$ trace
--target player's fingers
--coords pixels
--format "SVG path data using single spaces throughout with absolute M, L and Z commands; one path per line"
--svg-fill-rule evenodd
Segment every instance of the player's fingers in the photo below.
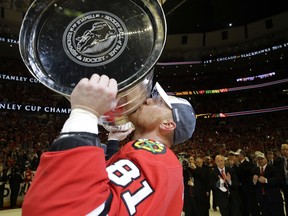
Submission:
M 127 132 L 126 132 L 128 136 L 134 129 L 133 127 L 131 128 L 129 128 Z
M 112 78 L 109 80 L 108 87 L 114 90 L 116 90 L 117 93 L 118 91 L 118 85 L 116 80 Z
M 99 82 L 100 78 L 101 77 L 97 74 L 93 74 L 90 79 L 91 82 L 95 84 Z
M 77 84 L 73 90 L 72 93 L 73 95 L 73 92 L 78 91 L 80 90 L 78 89 L 82 89 L 85 88 L 85 87 L 89 81 L 90 80 L 86 78 L 82 78 Z
M 100 79 L 99 80 L 99 85 L 104 86 L 102 87 L 107 87 L 109 83 L 109 77 L 105 75 L 101 75 Z
M 78 83 L 78 85 L 83 85 L 89 81 L 89 79 L 87 78 L 82 78 Z

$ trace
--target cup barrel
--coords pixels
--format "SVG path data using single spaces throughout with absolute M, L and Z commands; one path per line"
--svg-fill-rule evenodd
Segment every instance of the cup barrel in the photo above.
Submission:
M 131 122 L 127 122 L 127 123 L 119 125 L 112 125 L 114 126 L 108 125 L 102 125 L 107 131 L 112 132 L 126 131 L 129 130 L 129 129 L 134 127 L 132 123 Z
M 150 95 L 153 83 L 152 81 L 153 75 L 153 71 L 151 71 L 145 78 L 133 87 L 122 92 L 117 95 L 117 99 L 118 101 L 117 105 L 115 109 L 108 112 L 104 115 L 99 117 L 99 124 L 103 126 L 106 130 L 111 131 L 124 131 L 134 126 L 129 120 L 128 116 L 142 105 Z

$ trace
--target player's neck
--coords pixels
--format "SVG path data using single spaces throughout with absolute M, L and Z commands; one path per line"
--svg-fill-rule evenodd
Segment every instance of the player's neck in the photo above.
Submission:
M 150 139 L 156 141 L 157 141 L 163 144 L 170 149 L 171 145 L 167 143 L 170 143 L 156 131 L 143 132 L 143 131 L 140 133 L 135 131 L 134 134 L 133 140 L 134 138 L 134 140 L 141 139 Z

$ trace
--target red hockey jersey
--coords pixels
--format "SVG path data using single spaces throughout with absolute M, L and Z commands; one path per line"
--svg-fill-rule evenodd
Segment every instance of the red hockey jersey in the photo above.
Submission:
M 106 163 L 105 159 L 103 149 L 92 146 L 85 146 L 63 151 L 53 152 L 46 152 L 41 156 L 41 160 L 34 179 L 30 188 L 25 197 L 22 209 L 22 216 L 55 216 L 59 215 L 63 216 L 102 215 L 117 216 L 133 215 L 150 216 L 180 216 L 182 209 L 183 201 L 183 186 L 182 167 L 174 153 L 162 144 L 151 140 L 141 139 L 128 143 Z

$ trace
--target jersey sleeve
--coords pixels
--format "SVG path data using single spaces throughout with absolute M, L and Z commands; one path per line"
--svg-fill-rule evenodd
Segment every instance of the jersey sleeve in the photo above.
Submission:
M 86 215 L 91 212 L 96 211 L 103 212 L 107 211 L 112 198 L 112 194 L 109 188 L 109 181 L 106 169 L 106 164 L 103 149 L 93 146 L 83 146 L 68 150 L 51 152 L 44 153 L 41 157 L 40 163 L 28 192 L 25 196 L 22 208 L 22 215 L 25 216 L 67 215 L 72 216 Z

